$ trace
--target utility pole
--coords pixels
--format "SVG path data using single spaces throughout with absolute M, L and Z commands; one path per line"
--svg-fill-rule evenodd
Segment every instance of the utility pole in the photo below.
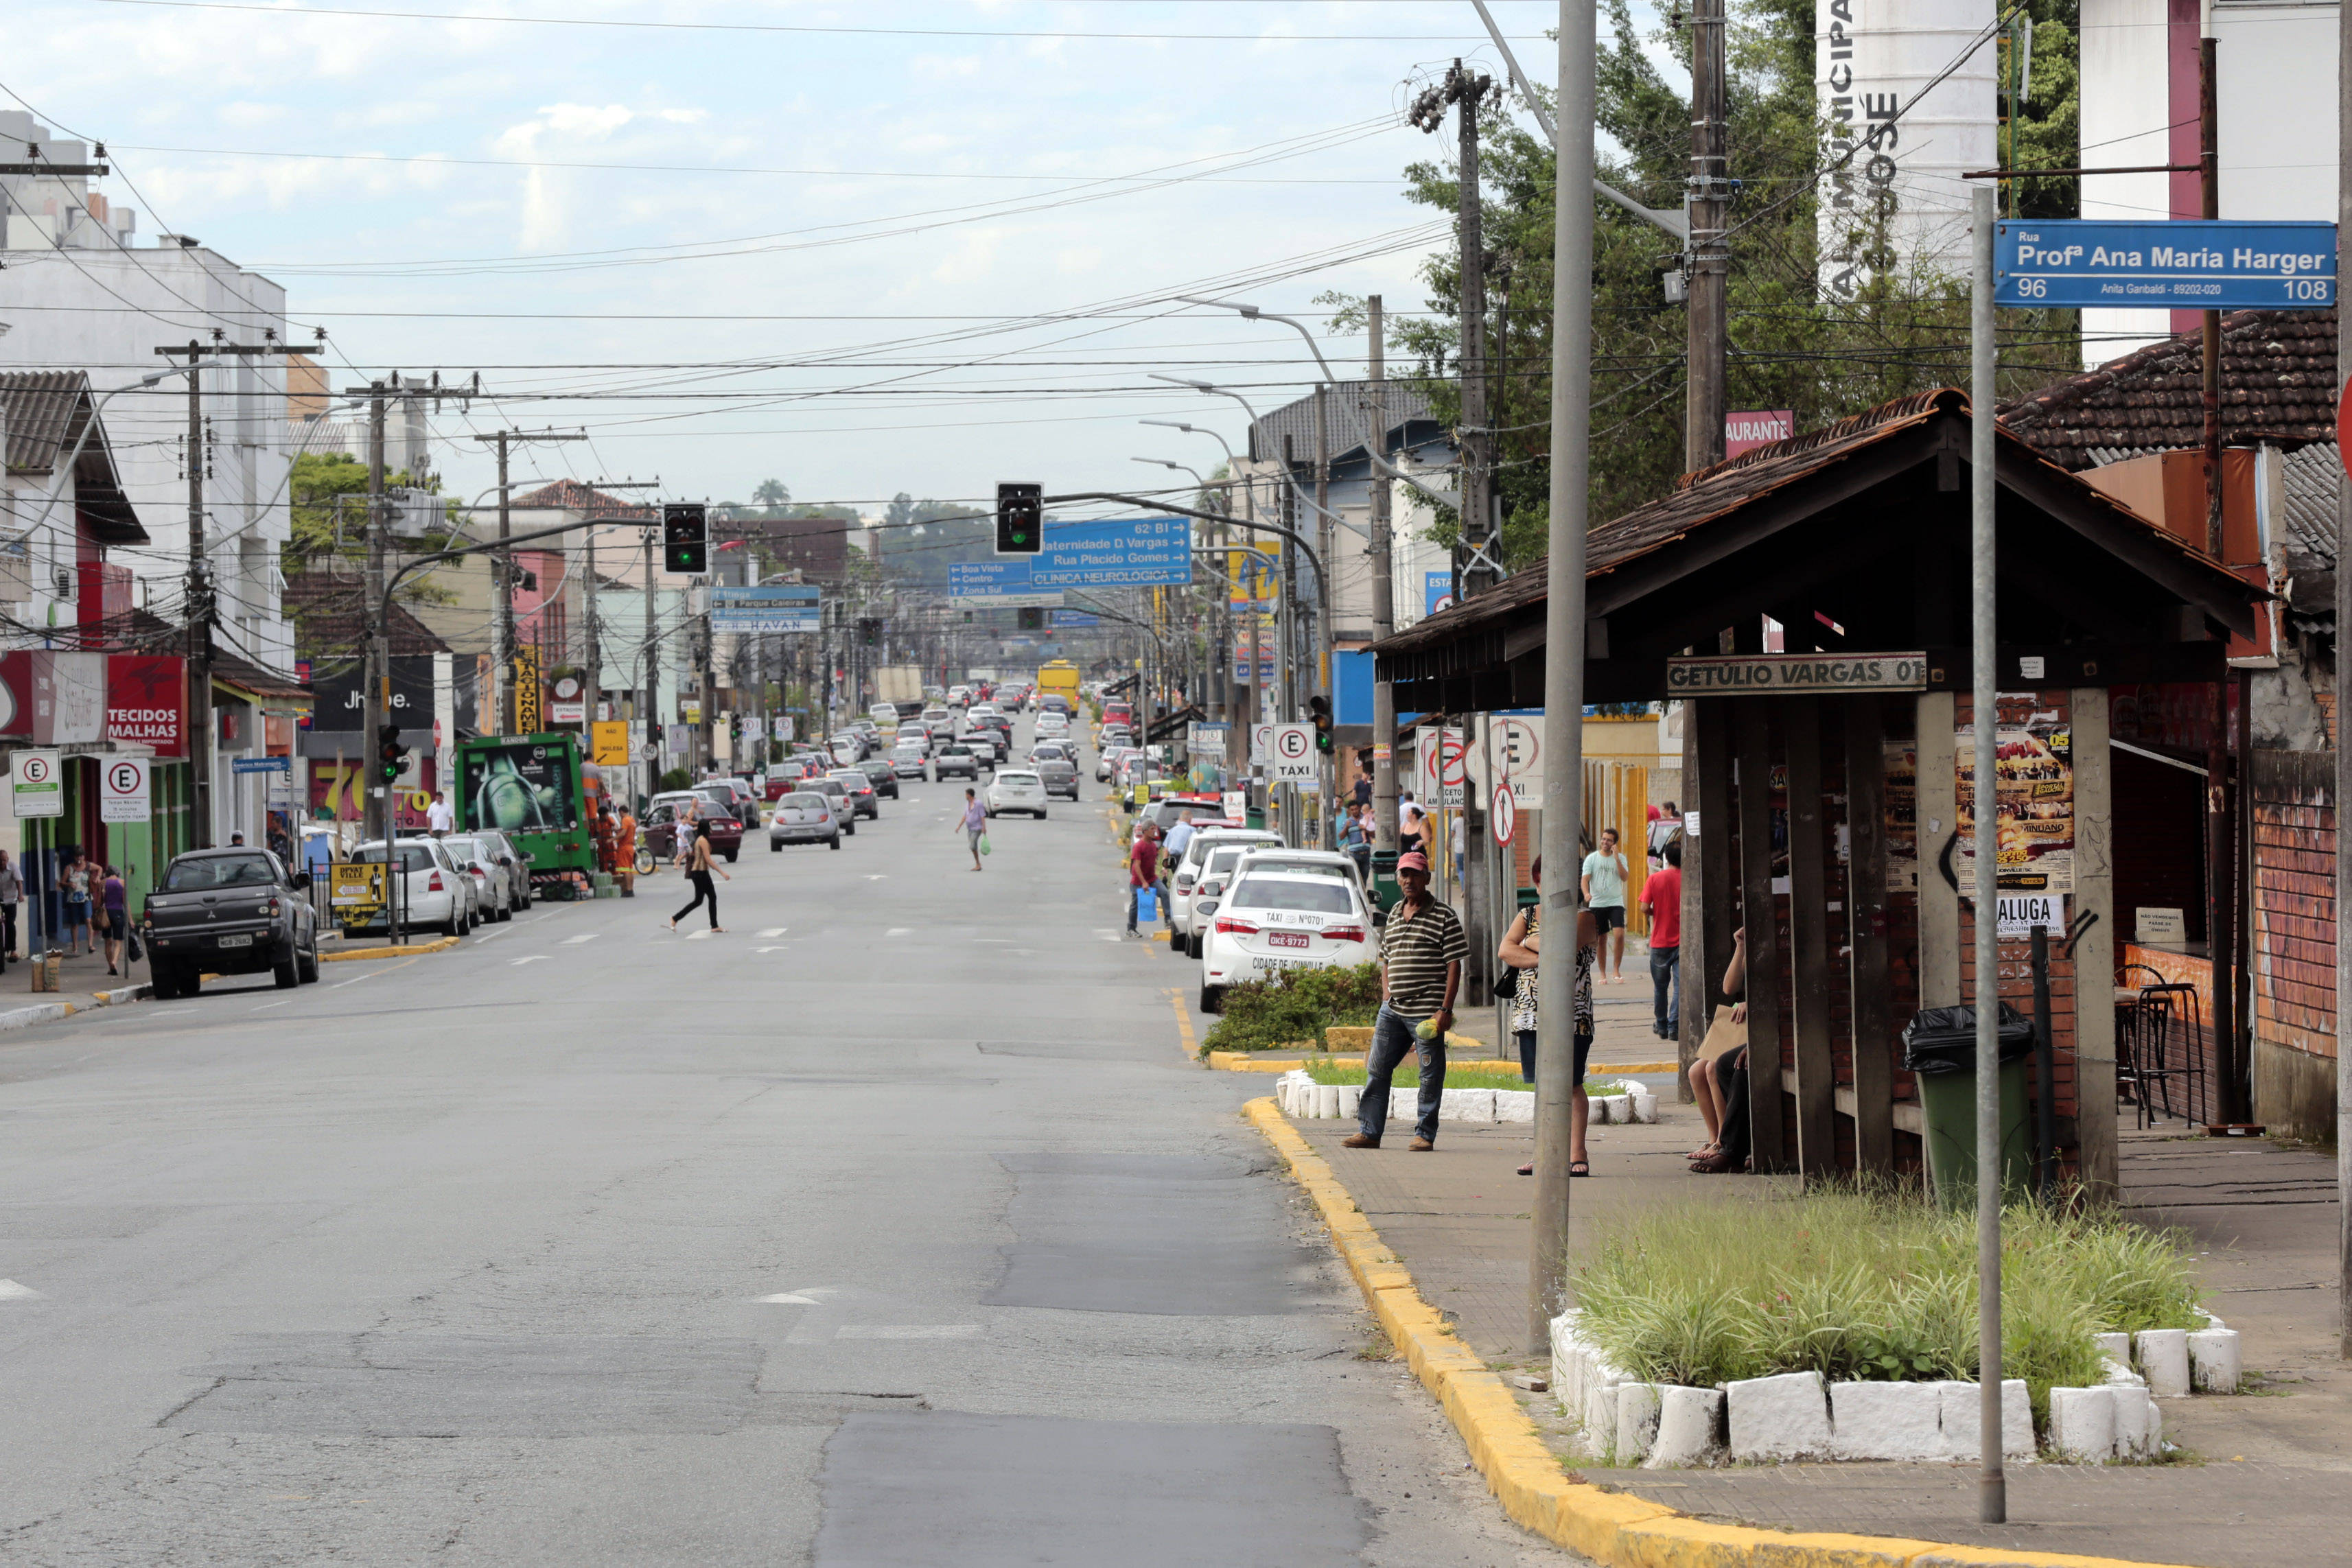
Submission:
M 1554 308 L 1545 680 L 1542 925 L 1553 933 L 1539 963 L 1539 988 L 1556 1000 L 1571 996 L 1576 943 L 1560 936 L 1577 929 L 1580 897 L 1583 692 L 1584 686 L 1591 329 L 1590 291 L 1570 282 L 1591 276 L 1595 215 L 1583 193 L 1592 177 L 1596 79 L 1595 0 L 1559 0 L 1558 33 L 1558 129 L 1555 201 Z M 1539 1010 L 1528 1344 L 1531 1351 L 1548 1346 L 1549 1324 L 1565 1305 L 1570 1200 L 1570 1158 L 1575 1072 L 1572 1009 L 1556 1005 Z M 1383 833 L 1393 833 L 1393 818 L 1383 816 Z
M 1328 576 L 1334 559 L 1335 540 L 1330 506 L 1330 453 L 1327 413 L 1328 383 L 1318 383 L 1315 394 L 1316 440 L 1316 497 L 1318 547 L 1316 570 L 1324 580 L 1320 584 L 1318 653 L 1318 687 L 1332 706 L 1332 723 L 1337 724 L 1336 695 L 1331 653 L 1334 629 L 1331 610 L 1336 588 Z M 1324 837 L 1318 847 L 1337 847 L 1331 824 L 1335 823 L 1337 751 L 1320 766 L 1318 819 Z
M 1459 368 L 1462 408 L 1461 549 L 1455 552 L 1457 601 L 1493 587 L 1498 577 L 1492 551 L 1494 510 L 1490 488 L 1492 436 L 1488 434 L 1485 345 L 1486 298 L 1477 119 L 1480 101 L 1493 88 L 1492 78 L 1465 72 L 1457 58 L 1448 78 L 1448 90 L 1456 104 L 1459 139 L 1458 225 L 1461 257 Z
M 1731 187 L 1727 159 L 1726 0 L 1691 0 L 1692 115 L 1691 171 L 1687 183 L 1689 232 L 1687 251 L 1685 468 L 1695 472 L 1722 460 L 1725 453 L 1728 256 L 1727 232 Z
M 156 355 L 187 360 L 187 423 L 185 457 L 188 489 L 189 563 L 186 590 L 185 634 L 187 732 L 193 802 L 192 845 L 196 848 L 213 848 L 215 830 L 213 784 L 215 743 L 211 683 L 214 631 L 218 612 L 215 584 L 212 581 L 207 556 L 204 483 L 207 475 L 208 456 L 202 407 L 202 359 L 285 354 L 288 347 L 267 329 L 263 344 L 227 344 L 224 330 L 215 328 L 210 344 L 193 340 L 185 344 L 155 348 Z
M 362 738 L 362 767 L 366 769 L 365 821 L 368 835 L 384 841 L 387 870 L 385 897 L 397 904 L 390 873 L 394 826 L 389 781 L 378 777 L 373 758 L 383 727 L 391 721 L 390 678 L 387 629 L 382 609 L 385 589 L 386 531 L 383 515 L 385 482 L 386 386 L 379 380 L 369 388 L 368 489 L 368 538 L 365 581 L 365 732 Z
M 517 580 L 510 552 L 503 544 L 510 536 L 509 444 L 581 442 L 588 439 L 586 433 L 525 432 L 513 429 L 476 434 L 472 439 L 494 444 L 496 452 L 499 537 L 502 547 L 491 559 L 497 604 L 493 677 L 499 695 L 494 706 L 499 734 L 512 734 L 518 732 L 517 684 L 514 664 L 518 643 L 513 599 Z
M 2336 869 L 2336 1090 L 2339 1215 L 2339 1357 L 2352 1362 L 2352 1010 L 2339 1000 L 2352 996 L 2352 922 L 2342 918 L 2352 861 L 2352 812 L 2341 804 L 2352 799 L 2352 748 L 2338 733 L 2334 747 Z M 2338 10 L 2338 234 L 2352 233 L 2352 8 Z M 2334 598 L 2337 628 L 2352 626 L 2352 570 L 2335 573 Z M 2339 374 L 2352 365 L 2352 313 L 2339 309 L 2337 344 Z M 2338 538 L 2352 538 L 2352 485 L 2337 486 Z
M 1391 556 L 1391 482 L 1382 476 L 1388 434 L 1384 393 L 1384 330 L 1381 296 L 1373 294 L 1367 300 L 1368 322 L 1368 438 L 1377 450 L 1368 449 L 1370 545 L 1373 633 L 1375 643 L 1387 640 L 1394 632 L 1393 589 Z M 1398 795 L 1393 755 L 1396 724 L 1393 685 L 1377 674 L 1373 690 L 1373 742 L 1376 874 L 1383 862 L 1392 870 L 1399 841 Z M 1564 16 L 1573 0 L 1563 0 Z

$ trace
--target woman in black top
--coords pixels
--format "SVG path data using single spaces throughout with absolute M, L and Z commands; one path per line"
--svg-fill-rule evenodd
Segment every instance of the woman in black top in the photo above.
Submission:
M 720 877 L 732 881 L 728 873 L 715 863 L 711 852 L 709 822 L 695 823 L 695 832 L 686 857 L 688 876 L 695 891 L 695 898 L 671 919 L 670 929 L 675 931 L 679 921 L 708 901 L 710 931 L 722 932 L 718 920 L 716 894 L 712 877 L 714 872 Z

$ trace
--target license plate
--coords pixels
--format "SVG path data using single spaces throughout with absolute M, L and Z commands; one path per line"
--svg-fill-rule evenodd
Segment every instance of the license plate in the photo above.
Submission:
M 220 935 L 216 940 L 216 946 L 220 948 L 247 947 L 252 946 L 254 939 L 252 934 L 237 934 L 236 935 Z
M 1271 946 L 1288 948 L 1307 948 L 1309 945 L 1309 937 L 1304 934 L 1284 933 L 1277 932 L 1267 935 Z

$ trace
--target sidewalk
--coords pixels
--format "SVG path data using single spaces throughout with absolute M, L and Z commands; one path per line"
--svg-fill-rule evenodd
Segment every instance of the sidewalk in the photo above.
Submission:
M 2009 1469 L 2011 1526 L 1979 1526 L 1973 1468 L 1901 1464 L 1816 1464 L 1669 1471 L 1583 1469 L 1582 1478 L 1708 1520 L 2228 1568 L 2272 1568 L 2352 1561 L 2352 1376 L 2335 1357 L 2336 1207 L 2333 1157 L 2253 1142 L 2210 1140 L 2160 1131 L 2124 1134 L 2126 1202 L 2150 1223 L 2181 1226 L 2205 1245 L 2210 1308 L 2243 1335 L 2247 1372 L 2263 1375 L 2260 1396 L 2165 1400 L 2165 1437 L 2184 1450 L 2171 1466 L 2091 1468 L 2028 1465 Z M 1444 1124 L 1433 1154 L 1408 1155 L 1398 1137 L 1376 1152 L 1341 1148 L 1351 1124 L 1308 1120 L 1291 1124 L 1332 1168 L 1433 1307 L 1455 1318 L 1459 1336 L 1492 1365 L 1540 1366 L 1527 1352 L 1530 1181 L 1514 1174 L 1533 1150 L 1528 1129 Z M 1575 1182 L 1570 1245 L 1580 1252 L 1621 1218 L 1646 1207 L 1754 1191 L 1757 1178 L 1693 1176 L 1682 1155 L 1705 1136 L 1696 1109 L 1675 1103 L 1671 1074 L 1646 1077 L 1662 1097 L 1659 1124 L 1591 1128 L 1593 1178 Z M 1601 1059 L 1612 1034 L 1638 1040 L 1647 1027 L 1603 987 Z M 1546 1395 L 1521 1397 L 1538 1418 L 1557 1411 Z

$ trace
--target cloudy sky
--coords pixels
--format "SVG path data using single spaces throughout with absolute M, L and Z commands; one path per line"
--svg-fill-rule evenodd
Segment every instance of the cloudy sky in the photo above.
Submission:
M 1172 293 L 1215 293 L 1313 318 L 1319 291 L 1384 292 L 1391 310 L 1421 308 L 1417 265 L 1444 237 L 1442 217 L 1402 199 L 1402 167 L 1442 150 L 1400 118 L 1414 84 L 1460 54 L 1496 63 L 1467 0 L 891 0 L 877 5 L 761 0 L 327 0 L 303 5 L 143 0 L 19 0 L 0 85 L 51 124 L 105 141 L 122 175 L 101 188 L 140 209 L 140 231 L 179 230 L 287 286 L 297 328 L 325 325 L 342 371 L 479 372 L 495 397 L 441 422 L 450 487 L 468 495 L 490 481 L 463 433 L 507 423 L 588 429 L 592 444 L 541 449 L 541 474 L 661 476 L 667 495 L 739 498 L 775 476 L 799 499 L 876 504 L 896 492 L 976 498 L 1007 477 L 1072 489 L 1154 485 L 1139 454 L 1213 466 L 1214 443 L 1134 422 L 1189 418 L 1241 441 L 1238 405 L 1150 381 L 1152 371 L 1232 383 L 1263 411 L 1307 390 L 1315 371 L 1294 333 L 1169 302 Z M 1525 63 L 1549 78 L 1548 3 L 1493 0 Z M 1360 336 L 1325 341 L 1339 374 L 1360 372 Z

